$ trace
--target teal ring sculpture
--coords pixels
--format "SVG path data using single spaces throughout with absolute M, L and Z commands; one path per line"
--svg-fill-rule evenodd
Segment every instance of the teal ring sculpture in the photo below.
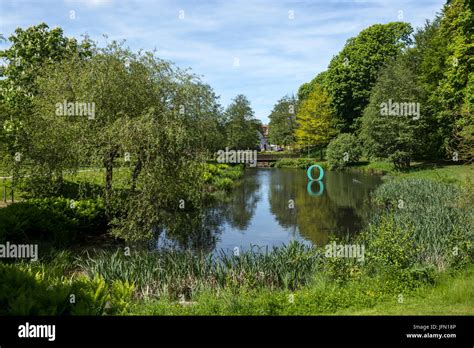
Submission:
M 307 175 L 309 179 L 309 180 L 314 181 L 314 180 L 318 181 L 322 180 L 324 176 L 324 172 L 323 168 L 319 165 L 315 164 L 310 166 L 307 171 Z M 311 172 L 314 167 L 317 167 L 319 170 L 319 177 L 316 179 L 313 178 L 311 174 Z

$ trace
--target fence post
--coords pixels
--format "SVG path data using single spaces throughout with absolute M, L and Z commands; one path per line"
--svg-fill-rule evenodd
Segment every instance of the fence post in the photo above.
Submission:
M 3 178 L 3 200 L 6 204 L 6 178 Z

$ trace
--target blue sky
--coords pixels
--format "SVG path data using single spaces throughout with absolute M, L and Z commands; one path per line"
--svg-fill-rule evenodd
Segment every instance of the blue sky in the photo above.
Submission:
M 205 1 L 136 0 L 0 0 L 0 33 L 8 37 L 16 27 L 27 27 L 45 21 L 50 27 L 59 26 L 63 28 L 66 36 L 79 37 L 86 33 L 94 40 L 104 43 L 103 34 L 107 34 L 110 39 L 126 40 L 126 45 L 133 49 L 157 50 L 157 56 L 172 61 L 181 68 L 189 67 L 216 91 L 223 106 L 227 106 L 236 94 L 245 94 L 249 99 L 257 117 L 266 123 L 273 106 L 278 99 L 287 94 L 296 93 L 301 84 L 310 80 L 319 72 L 325 70 L 331 58 L 340 51 L 348 38 L 356 36 L 359 31 L 375 23 L 385 23 L 401 19 L 412 24 L 415 28 L 423 25 L 425 19 L 432 19 L 441 9 L 446 0 L 315 0 L 311 1 L 239 0 Z

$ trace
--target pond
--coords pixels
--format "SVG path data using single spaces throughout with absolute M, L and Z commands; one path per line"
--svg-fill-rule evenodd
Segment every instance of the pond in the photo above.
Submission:
M 200 250 L 211 252 L 221 250 L 232 250 L 237 247 L 244 251 L 253 245 L 265 247 L 279 246 L 295 240 L 308 244 L 322 246 L 328 241 L 329 234 L 334 233 L 340 235 L 357 233 L 366 224 L 371 212 L 369 200 L 371 192 L 382 182 L 381 177 L 355 172 L 326 172 L 322 183 L 314 182 L 309 185 L 306 171 L 301 169 L 249 168 L 238 186 L 228 193 L 223 201 L 215 202 L 199 214 L 188 214 L 177 218 L 174 225 L 159 235 L 153 244 L 153 248 L 174 248 Z

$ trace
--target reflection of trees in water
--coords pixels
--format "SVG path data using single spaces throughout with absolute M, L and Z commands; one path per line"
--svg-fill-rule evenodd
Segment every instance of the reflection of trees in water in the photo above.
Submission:
M 275 217 L 280 226 L 287 228 L 294 227 L 296 224 L 296 209 L 289 209 L 290 200 L 295 201 L 296 195 L 296 191 L 298 186 L 295 178 L 296 174 L 296 170 L 277 169 L 270 176 L 269 191 L 268 195 L 269 199 L 270 211 Z
M 328 239 L 328 235 L 333 231 L 337 229 L 340 224 L 338 217 L 338 209 L 331 201 L 327 194 L 324 193 L 320 196 L 311 196 L 306 189 L 307 183 L 302 181 L 298 188 L 295 203 L 296 203 L 297 221 L 298 226 L 301 236 L 312 241 L 315 245 L 322 245 L 326 243 Z
M 254 214 L 257 204 L 261 198 L 258 192 L 260 185 L 260 180 L 258 172 L 247 171 L 244 178 L 239 187 L 235 188 L 231 193 L 229 199 L 225 204 L 220 205 L 227 222 L 234 228 L 241 230 L 245 230 L 248 226 Z
M 327 191 L 328 195 L 337 206 L 353 210 L 353 215 L 357 215 L 362 220 L 366 221 L 369 216 L 371 211 L 370 200 L 370 195 L 372 191 L 381 181 L 380 177 L 365 175 L 360 173 L 346 172 L 340 173 L 333 173 L 327 177 L 326 181 Z
M 222 232 L 223 217 L 221 212 L 217 209 L 213 208 L 209 208 L 199 212 L 182 212 L 173 214 L 164 225 L 166 226 L 157 238 L 158 242 L 158 246 L 177 248 L 185 250 L 189 250 L 209 252 L 213 250 L 216 246 L 219 236 Z
M 271 175 L 269 196 L 270 210 L 281 226 L 286 228 L 297 225 L 301 236 L 318 245 L 326 244 L 330 233 L 343 234 L 360 230 L 366 217 L 370 213 L 369 199 L 371 191 L 381 179 L 364 175 L 352 175 L 352 173 L 328 173 L 325 178 L 325 191 L 319 196 L 311 196 L 307 191 L 308 180 L 304 171 L 292 171 L 280 170 Z M 288 206 L 288 199 L 295 199 L 295 208 L 293 212 Z M 354 177 L 359 183 L 352 180 Z M 320 190 L 316 186 L 314 190 Z

